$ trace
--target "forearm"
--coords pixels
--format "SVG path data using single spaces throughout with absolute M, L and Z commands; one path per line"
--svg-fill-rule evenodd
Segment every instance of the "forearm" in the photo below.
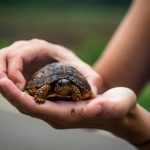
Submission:
M 150 75 L 150 46 L 149 42 L 150 38 L 150 8 L 149 10 L 150 4 L 150 0 L 135 0 L 132 5 L 128 13 L 121 24 L 106 48 L 103 55 L 97 62 L 94 67 L 94 68 L 102 77 L 104 84 L 104 90 L 111 89 L 109 88 L 121 86 L 127 87 L 133 90 L 138 94 L 142 88 L 149 79 Z M 137 107 L 121 121 L 113 131 L 111 132 L 120 137 L 132 143 L 133 144 L 137 144 L 142 143 L 150 138 L 150 114 L 145 110 L 137 104 Z M 150 142 L 148 145 L 142 146 L 139 150 L 150 150 Z
M 118 136 L 128 141 L 133 144 L 139 144 L 143 143 L 148 140 L 150 140 L 150 113 L 148 112 L 138 105 L 133 109 L 133 111 L 128 114 L 120 123 L 118 123 L 116 128 L 112 132 Z M 150 141 L 148 144 L 141 146 L 139 146 L 139 150 L 149 150 L 150 148 Z
M 132 6 L 131 7 L 129 12 L 125 18 L 110 42 L 106 48 L 105 52 L 102 56 L 97 62 L 94 67 L 97 72 L 101 75 L 104 81 L 105 88 L 108 89 L 117 86 L 123 86 L 128 87 L 135 91 L 137 93 L 139 92 L 148 79 L 150 74 L 149 70 L 150 58 L 150 46 L 149 42 L 150 38 L 150 11 L 149 7 L 150 5 L 150 1 L 148 0 L 135 0 Z

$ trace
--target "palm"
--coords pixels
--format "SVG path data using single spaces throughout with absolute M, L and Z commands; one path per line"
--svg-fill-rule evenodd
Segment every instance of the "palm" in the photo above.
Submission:
M 22 92 L 8 79 L 1 79 L 0 82 L 1 87 L 3 88 L 4 92 L 7 92 L 7 99 L 23 113 L 39 118 L 40 118 L 47 122 L 51 125 L 56 128 L 99 128 L 104 129 L 111 130 L 115 123 L 116 126 L 116 121 L 124 119 L 135 107 L 136 102 L 136 98 L 133 92 L 130 90 L 126 88 L 117 88 L 111 89 L 106 92 L 103 94 L 96 97 L 95 99 L 77 102 L 68 102 L 60 101 L 56 103 L 48 101 L 41 105 L 37 104 L 32 97 L 27 94 Z

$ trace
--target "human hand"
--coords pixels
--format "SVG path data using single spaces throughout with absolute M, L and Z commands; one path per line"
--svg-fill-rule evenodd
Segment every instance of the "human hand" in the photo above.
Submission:
M 118 127 L 125 121 L 126 121 L 130 118 L 132 113 L 136 108 L 136 98 L 133 92 L 126 88 L 117 88 L 111 89 L 107 91 L 101 95 L 97 96 L 95 99 L 76 102 L 69 102 L 61 101 L 55 102 L 47 101 L 41 105 L 37 104 L 31 96 L 19 90 L 12 81 L 6 78 L 2 78 L 0 81 L 0 85 L 4 92 L 7 93 L 7 99 L 19 110 L 23 113 L 31 116 L 39 118 L 45 121 L 55 128 L 60 128 L 64 129 L 69 128 L 94 128 L 107 130 L 112 132 L 116 132 L 121 129 Z
M 61 46 L 49 43 L 45 41 L 35 39 L 37 40 L 25 41 L 20 41 L 13 44 L 9 47 L 5 48 L 0 51 L 0 91 L 9 101 L 12 104 L 21 112 L 28 115 L 39 118 L 45 121 L 55 128 L 95 128 L 107 130 L 119 135 L 120 133 L 118 130 L 121 125 L 130 118 L 131 114 L 136 110 L 136 100 L 135 96 L 131 90 L 124 88 L 117 88 L 111 89 L 103 94 L 96 97 L 91 100 L 82 101 L 78 102 L 66 102 L 62 101 L 56 102 L 47 101 L 41 105 L 37 104 L 31 96 L 21 91 L 23 88 L 29 76 L 35 71 L 44 65 L 51 62 L 56 61 L 61 61 L 71 65 L 81 72 L 85 76 L 89 83 L 95 96 L 102 85 L 102 80 L 100 76 L 89 66 L 82 61 L 72 52 L 65 48 Z
M 66 48 L 59 45 L 54 44 L 46 42 L 47 41 L 36 39 L 32 39 L 34 40 L 24 41 L 18 41 L 14 43 L 10 46 L 6 48 L 4 48 L 0 50 L 0 78 L 4 77 L 8 78 L 13 81 L 13 82 L 18 88 L 22 90 L 25 86 L 26 82 L 33 72 L 34 72 L 46 64 L 56 61 L 60 61 L 67 64 L 71 65 L 79 71 L 85 76 L 89 83 L 92 89 L 93 94 L 93 98 L 96 95 L 98 91 L 97 91 L 102 84 L 102 80 L 100 76 L 88 65 L 85 63 L 80 59 L 71 51 Z M 6 98 L 6 94 L 4 93 L 2 89 L 0 89 L 0 91 Z

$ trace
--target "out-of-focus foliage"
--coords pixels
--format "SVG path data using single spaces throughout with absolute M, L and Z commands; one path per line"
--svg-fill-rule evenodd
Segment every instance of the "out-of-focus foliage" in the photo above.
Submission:
M 101 6 L 79 5 L 61 6 L 41 5 L 43 6 L 31 5 L 27 6 L 27 5 L 14 6 L 8 5 L 0 8 L 0 41 L 1 43 L 12 42 L 16 40 L 25 39 L 40 38 L 56 43 L 64 45 L 73 49 L 76 51 L 80 51 L 83 58 L 86 58 L 88 63 L 93 64 L 96 59 L 90 59 L 90 62 L 88 58 L 94 55 L 98 56 L 111 36 L 120 22 L 126 11 L 128 7 L 119 7 Z M 92 55 L 87 56 L 87 57 L 83 55 L 83 49 L 86 49 L 86 51 L 93 51 L 96 47 L 97 53 L 93 53 Z M 97 54 L 98 50 L 99 50 L 99 54 Z
M 129 0 L 0 0 L 0 47 L 4 47 L 9 45 L 17 40 L 28 40 L 34 38 L 39 38 L 44 39 L 50 42 L 57 43 L 65 46 L 73 50 L 82 59 L 86 62 L 92 65 L 101 54 L 105 48 L 109 40 L 112 36 L 115 30 L 120 23 L 128 8 L 131 1 Z M 143 91 L 143 92 L 139 98 L 139 103 L 149 110 L 150 104 L 148 101 L 150 96 L 149 92 L 150 86 L 148 85 Z
M 102 4 L 117 5 L 124 4 L 122 5 L 127 4 L 128 4 L 132 1 L 130 0 L 1 0 L 0 3 L 1 4 L 5 5 L 16 4 L 14 5 L 18 4 L 37 3 L 35 4 L 40 3 L 55 4 L 64 4 L 62 5 L 71 4 L 97 4 L 101 5 Z

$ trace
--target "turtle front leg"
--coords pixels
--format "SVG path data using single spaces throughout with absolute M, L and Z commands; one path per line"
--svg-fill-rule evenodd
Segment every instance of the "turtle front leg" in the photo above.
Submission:
M 73 101 L 78 101 L 82 100 L 82 95 L 79 89 L 76 85 L 72 84 L 71 85 L 71 94 Z
M 49 85 L 43 85 L 42 87 L 37 90 L 34 96 L 36 102 L 39 103 L 44 103 L 45 101 L 45 99 L 49 92 L 51 88 L 51 86 Z

